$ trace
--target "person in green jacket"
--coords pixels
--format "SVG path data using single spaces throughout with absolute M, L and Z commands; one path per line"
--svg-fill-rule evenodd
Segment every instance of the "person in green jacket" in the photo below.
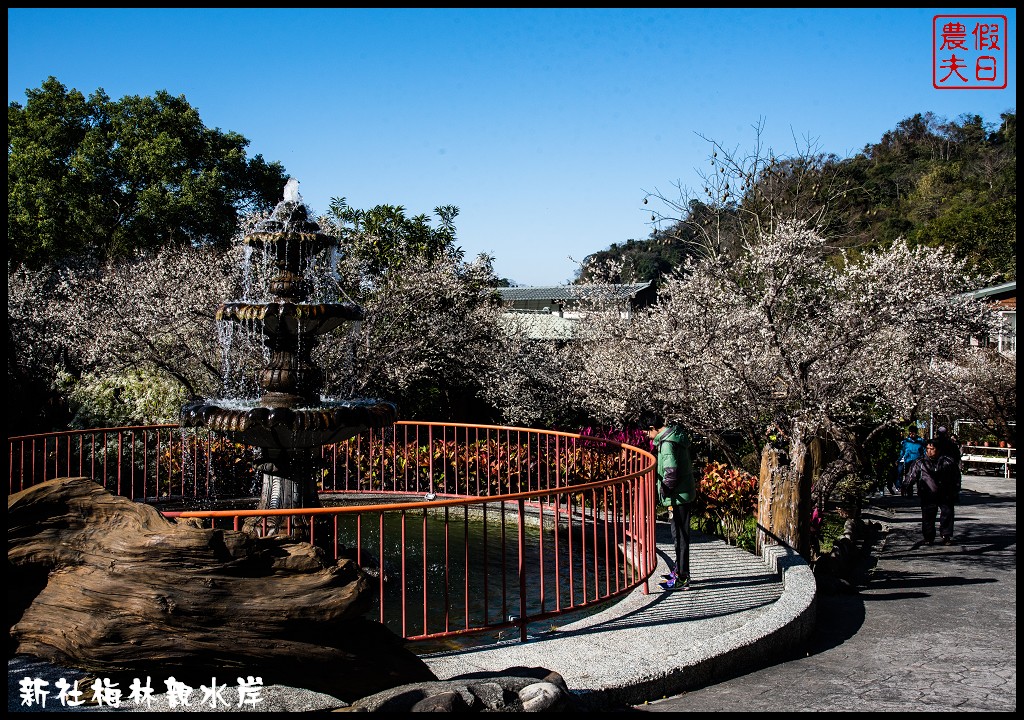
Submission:
M 671 529 L 675 550 L 675 564 L 663 586 L 667 589 L 689 590 L 691 581 L 689 561 L 690 539 L 690 524 L 692 504 L 696 497 L 696 485 L 690 447 L 690 437 L 680 425 L 666 424 L 663 417 L 649 415 L 645 419 L 648 435 L 652 439 L 657 460 L 657 486 L 659 505 L 669 508 Z

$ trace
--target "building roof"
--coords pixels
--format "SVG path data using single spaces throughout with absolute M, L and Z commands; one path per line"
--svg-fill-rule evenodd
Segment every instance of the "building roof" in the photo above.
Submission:
M 631 298 L 651 286 L 651 282 L 642 283 L 611 285 L 591 284 L 548 286 L 525 286 L 498 288 L 501 297 L 505 302 L 535 300 L 576 300 L 583 299 L 622 300 Z
M 991 298 L 994 300 L 1000 300 L 1010 298 L 1015 298 L 1016 285 L 1016 281 L 1012 281 L 976 290 L 965 294 L 969 297 L 979 299 Z

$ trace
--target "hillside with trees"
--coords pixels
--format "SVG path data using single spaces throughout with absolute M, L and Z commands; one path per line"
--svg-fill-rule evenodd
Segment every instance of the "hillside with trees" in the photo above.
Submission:
M 651 221 L 655 228 L 646 240 L 628 240 L 587 256 L 576 281 L 658 282 L 685 258 L 705 256 L 710 249 L 736 256 L 749 237 L 783 219 L 798 220 L 829 239 L 834 248 L 853 255 L 889 246 L 900 237 L 915 246 L 944 247 L 966 262 L 967 267 L 995 283 L 1015 279 L 1016 239 L 1016 112 L 1002 113 L 999 123 L 987 123 L 978 115 L 964 115 L 950 122 L 927 112 L 905 119 L 855 156 L 843 159 L 808 147 L 785 156 L 759 146 L 740 157 L 711 140 L 710 172 L 703 173 L 701 189 L 680 187 L 676 197 L 650 192 L 643 201 L 652 207 Z

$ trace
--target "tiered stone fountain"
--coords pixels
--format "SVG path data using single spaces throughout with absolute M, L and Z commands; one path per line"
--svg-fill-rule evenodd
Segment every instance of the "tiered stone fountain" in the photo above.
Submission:
M 221 432 L 234 441 L 261 448 L 263 462 L 257 469 L 263 479 L 258 509 L 319 507 L 315 474 L 320 446 L 345 440 L 369 428 L 394 424 L 397 410 L 393 404 L 378 400 L 324 401 L 320 396 L 324 375 L 310 358 L 320 336 L 363 317 L 363 309 L 352 303 L 307 303 L 312 283 L 303 273 L 310 259 L 336 244 L 336 238 L 321 233 L 319 225 L 311 220 L 298 195 L 296 181 L 289 180 L 282 203 L 244 239 L 244 243 L 267 254 L 276 274 L 269 280 L 270 302 L 225 302 L 217 309 L 216 319 L 248 325 L 261 332 L 271 356 L 259 379 L 264 392 L 259 400 L 246 403 L 202 400 L 182 408 L 182 427 L 206 427 Z M 286 521 L 282 515 L 267 521 L 267 534 L 278 534 Z M 292 519 L 293 534 L 305 534 L 305 524 Z

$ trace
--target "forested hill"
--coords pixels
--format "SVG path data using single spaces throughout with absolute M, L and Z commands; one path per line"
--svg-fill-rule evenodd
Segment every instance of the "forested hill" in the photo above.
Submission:
M 654 197 L 652 220 L 660 221 L 647 239 L 615 244 L 586 258 L 576 281 L 585 282 L 601 276 L 601 268 L 621 264 L 621 270 L 602 277 L 619 282 L 657 281 L 706 243 L 713 226 L 719 250 L 735 253 L 756 216 L 763 220 L 770 212 L 812 222 L 838 247 L 855 252 L 889 244 L 901 235 L 911 243 L 946 247 L 970 261 L 978 272 L 1000 282 L 1015 279 L 1016 241 L 1016 110 L 1003 113 L 998 123 L 986 122 L 979 116 L 964 115 L 951 122 L 926 112 L 906 119 L 853 157 L 805 153 L 789 157 L 765 156 L 752 163 L 714 155 L 711 163 L 722 172 L 700 189 L 683 189 L 679 198 Z M 843 192 L 826 192 L 839 187 Z

